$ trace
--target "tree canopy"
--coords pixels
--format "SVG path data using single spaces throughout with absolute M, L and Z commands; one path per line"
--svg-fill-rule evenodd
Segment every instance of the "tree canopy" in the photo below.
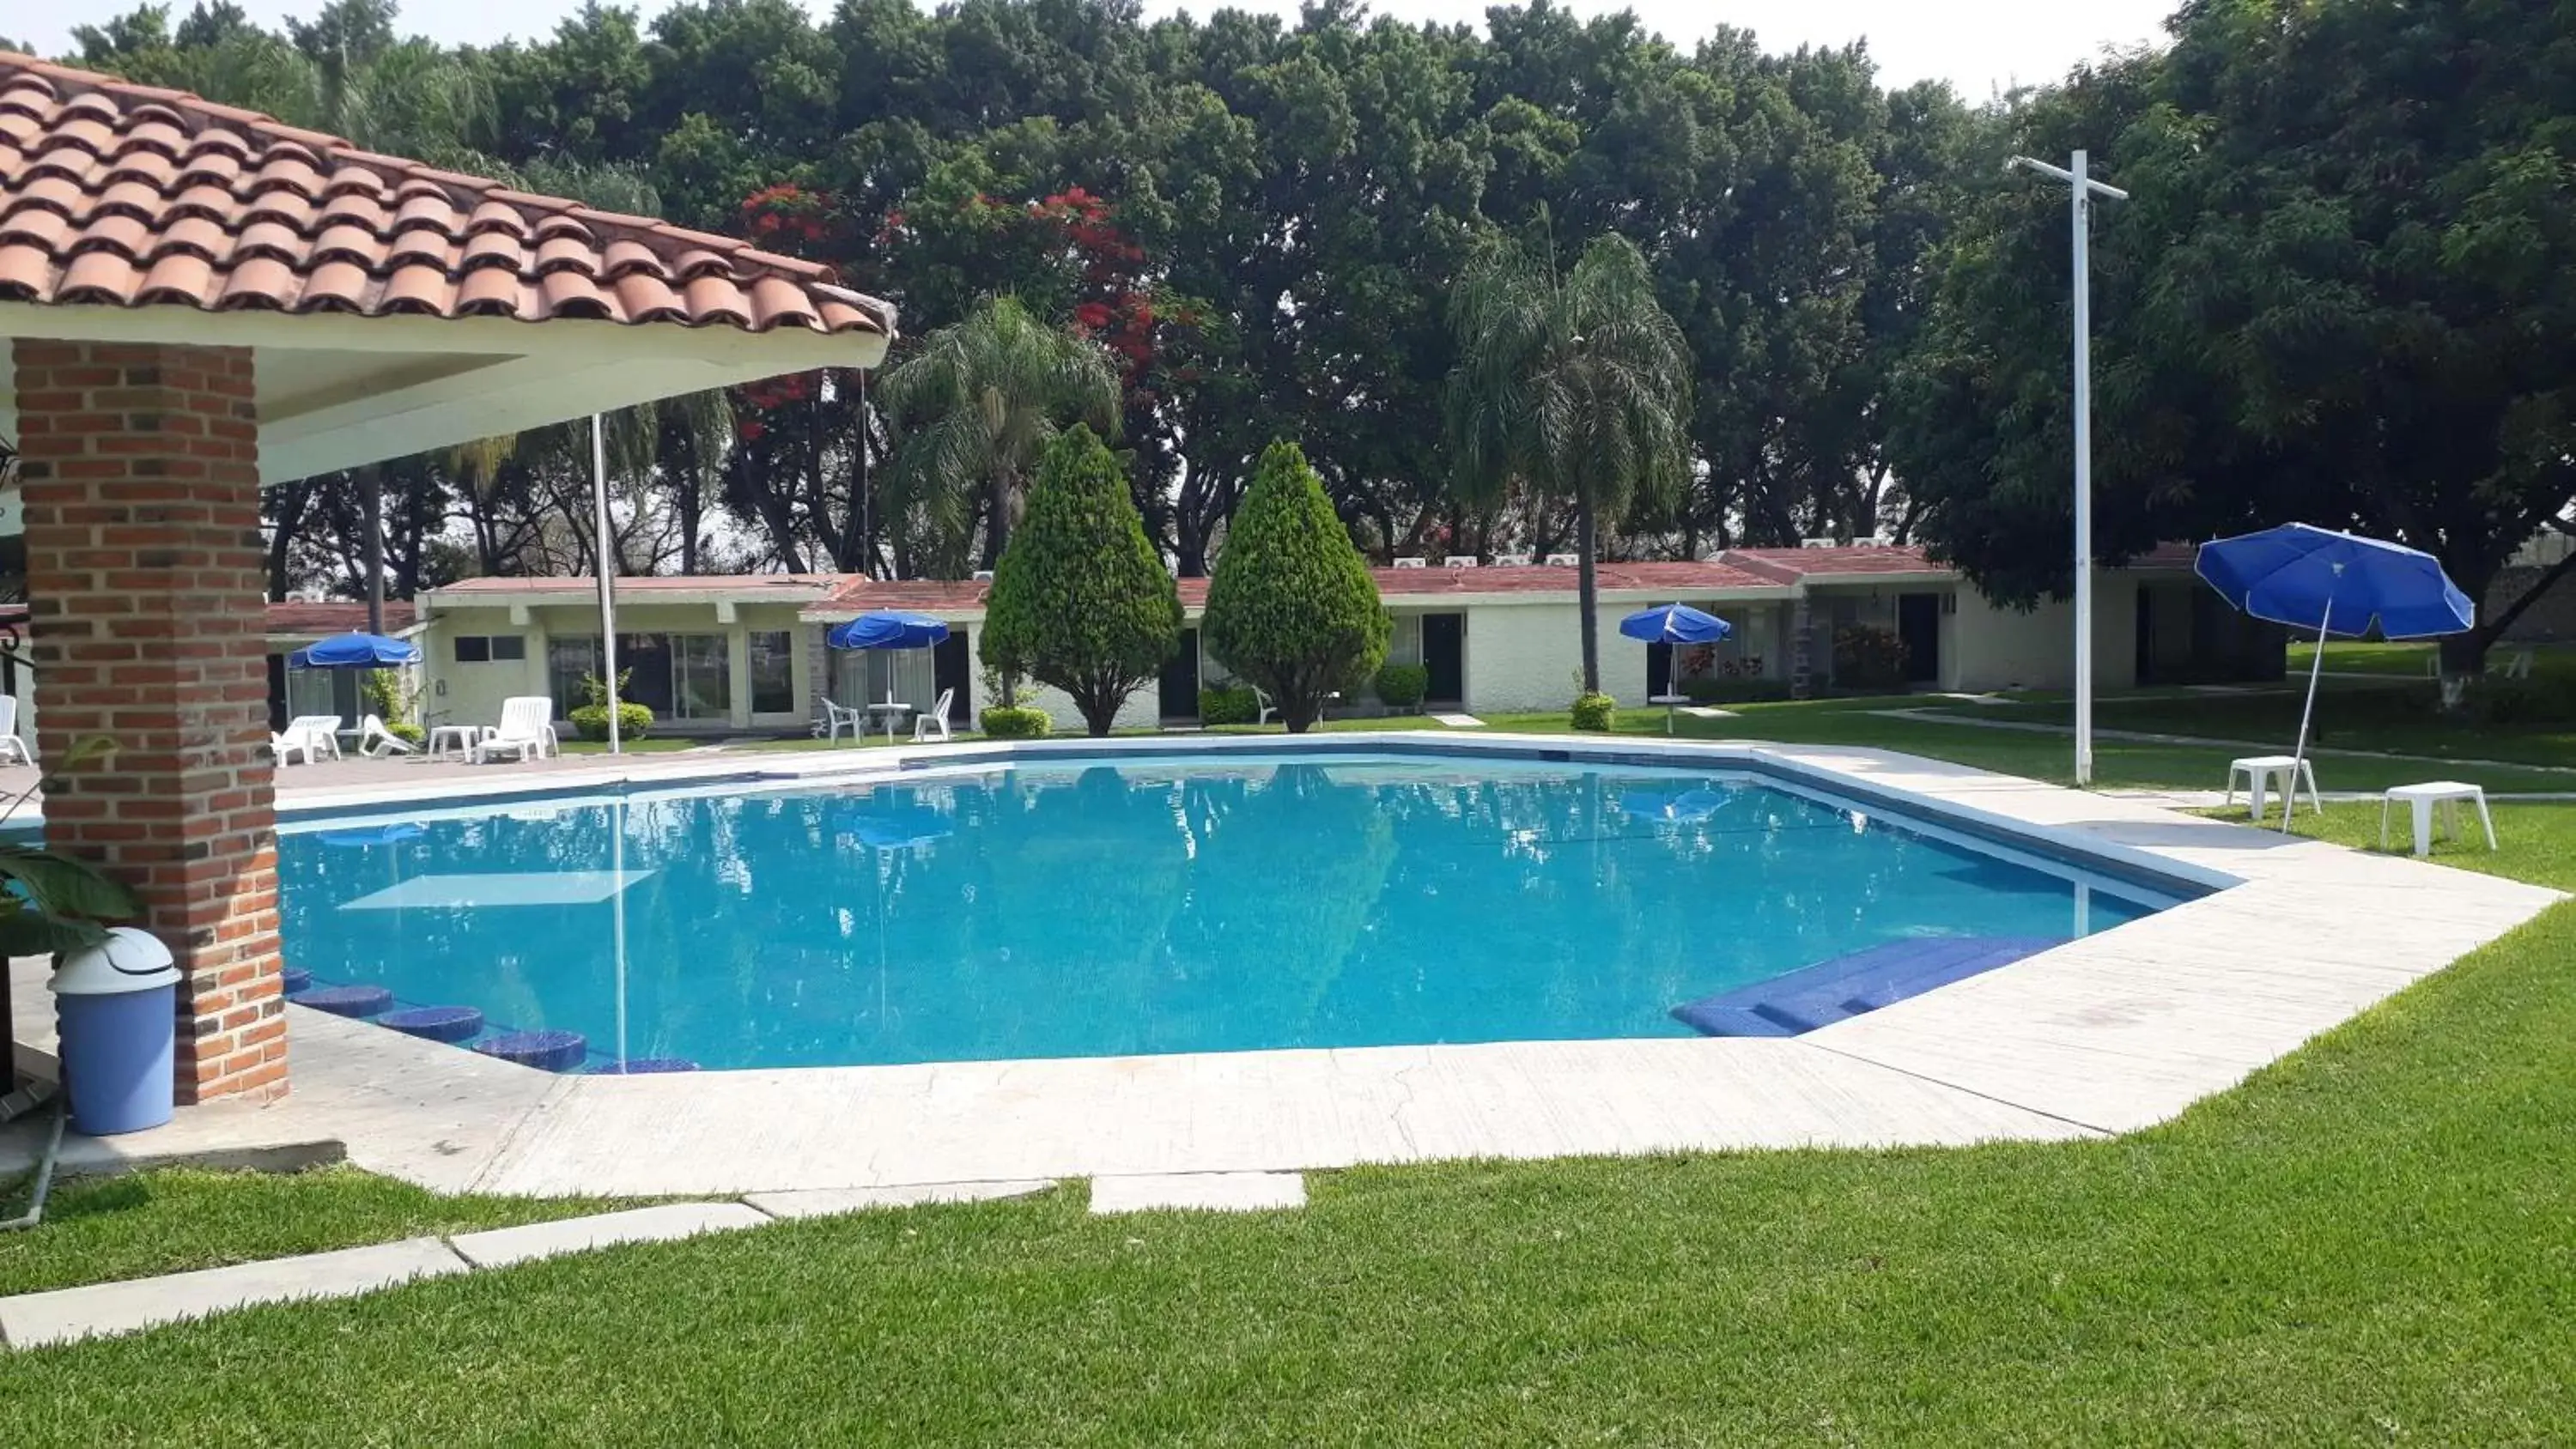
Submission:
M 2197 0 L 2179 13 L 2173 51 L 2095 67 L 2014 118 L 2025 148 L 2049 155 L 2089 143 L 2095 169 L 2133 194 L 2097 213 L 2094 230 L 2096 547 L 2114 562 L 2174 539 L 2204 538 L 2294 519 L 2402 540 L 2435 554 L 2472 597 L 2482 595 L 2521 544 L 2564 518 L 2576 489 L 2576 172 L 2576 49 L 2560 7 L 2477 3 L 2425 7 L 2388 0 Z M 1995 182 L 1966 214 L 1925 341 L 1899 390 L 1896 464 L 1921 508 L 1924 534 L 2002 598 L 2028 599 L 2069 586 L 2068 256 L 2063 192 Z M 2453 657 L 2471 663 L 2519 606 L 2509 599 Z

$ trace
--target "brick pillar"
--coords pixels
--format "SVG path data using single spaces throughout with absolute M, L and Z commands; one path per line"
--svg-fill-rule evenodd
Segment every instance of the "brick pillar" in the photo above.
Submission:
M 271 769 L 265 755 L 266 687 L 257 426 L 252 354 L 244 349 L 18 340 L 14 343 L 34 652 L 42 698 L 37 751 L 54 771 L 43 806 L 48 844 L 97 860 L 141 895 L 150 927 L 168 942 L 186 976 L 179 997 L 177 1095 L 183 1105 L 221 1096 L 277 1097 L 286 1090 L 285 1018 L 280 991 Z M 66 770 L 77 741 L 104 735 L 119 745 L 113 758 Z

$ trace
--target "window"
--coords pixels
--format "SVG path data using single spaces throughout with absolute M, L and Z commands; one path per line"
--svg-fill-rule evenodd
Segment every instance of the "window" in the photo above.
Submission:
M 794 635 L 788 631 L 751 631 L 749 637 L 750 708 L 754 714 L 787 714 L 797 710 L 793 681 Z
M 583 686 L 584 679 L 598 673 L 600 645 L 596 637 L 556 637 L 549 640 L 548 657 L 549 688 L 558 718 L 568 717 L 572 709 L 588 703 L 588 695 Z
M 672 665 L 672 714 L 676 719 L 725 721 L 730 716 L 729 638 L 723 634 L 665 636 Z
M 457 663 L 520 662 L 527 658 L 525 637 L 516 635 L 492 636 L 472 636 L 460 635 L 453 640 L 454 657 Z

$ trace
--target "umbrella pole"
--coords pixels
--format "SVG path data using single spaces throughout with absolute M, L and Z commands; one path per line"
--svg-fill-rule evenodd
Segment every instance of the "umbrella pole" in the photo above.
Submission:
M 2331 597 L 2326 604 L 2312 658 L 2312 668 L 2294 752 L 2294 763 L 2284 788 L 2284 815 L 2282 834 L 2290 833 L 2295 812 L 2296 795 L 2301 771 L 2304 767 L 2304 750 L 2318 689 L 2324 650 L 2331 619 Z

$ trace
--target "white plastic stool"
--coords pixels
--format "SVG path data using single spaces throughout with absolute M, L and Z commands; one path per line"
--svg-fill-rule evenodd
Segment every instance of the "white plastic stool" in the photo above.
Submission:
M 2279 780 L 2286 818 L 2294 812 L 2298 781 L 2304 779 L 2314 812 L 2321 813 L 2322 807 L 2313 772 L 2313 762 L 2302 758 L 2275 755 L 2241 758 L 2231 761 L 2225 804 L 2233 805 L 2239 778 L 2247 780 L 2251 818 L 2259 823 L 2265 815 L 2267 794 L 2273 780 Z
M 2414 854 L 2419 857 L 2429 856 L 2433 829 L 2433 811 L 2436 803 L 2446 805 L 2445 830 L 2454 839 L 2458 839 L 2458 807 L 2462 801 L 2474 801 L 2491 851 L 2499 848 L 2483 789 L 2475 784 L 2447 781 L 2439 781 L 2389 788 L 2383 798 L 2381 849 L 2387 849 L 2390 805 L 2402 801 L 2411 805 Z

